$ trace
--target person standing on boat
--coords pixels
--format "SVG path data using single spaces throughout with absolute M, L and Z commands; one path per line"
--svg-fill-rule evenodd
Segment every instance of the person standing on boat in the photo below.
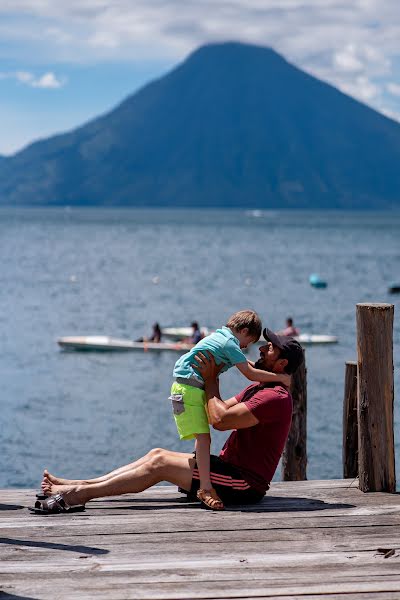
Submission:
M 296 337 L 300 335 L 300 330 L 294 326 L 292 317 L 288 317 L 286 320 L 286 328 L 276 333 L 279 335 L 284 336 Z
M 259 340 L 261 333 L 261 321 L 256 312 L 249 310 L 243 310 L 232 315 L 225 326 L 202 339 L 188 352 L 179 358 L 175 365 L 173 373 L 174 381 L 172 385 L 170 399 L 172 403 L 174 417 L 180 439 L 185 440 L 195 439 L 195 449 L 200 478 L 200 488 L 197 493 L 198 498 L 209 508 L 216 510 L 221 510 L 225 507 L 212 485 L 210 477 L 210 449 L 211 441 L 203 379 L 196 369 L 195 357 L 200 352 L 210 352 L 216 360 L 217 364 L 225 363 L 221 373 L 235 365 L 243 375 L 252 381 L 290 383 L 290 375 L 270 373 L 256 369 L 253 363 L 248 361 L 242 350 L 250 344 Z
M 211 426 L 220 431 L 232 430 L 219 456 L 211 456 L 211 479 L 219 495 L 226 504 L 252 504 L 260 501 L 268 489 L 282 454 L 290 428 L 292 413 L 292 398 L 286 386 L 279 383 L 254 383 L 235 396 L 225 401 L 221 399 L 218 381 L 223 365 L 217 366 L 213 355 L 196 354 L 197 369 L 204 382 L 204 389 Z M 40 507 L 34 510 L 40 514 L 50 514 L 82 509 L 86 503 L 93 499 L 143 491 L 163 481 L 176 485 L 194 498 L 200 485 L 197 461 L 193 454 L 176 452 L 160 448 L 155 448 L 137 460 L 94 479 L 86 480 L 61 479 L 44 470 L 42 490 L 49 498 L 38 501 Z M 304 360 L 302 347 L 295 339 L 278 335 L 265 328 L 263 333 L 266 343 L 260 347 L 260 356 L 254 367 L 277 374 L 294 373 Z

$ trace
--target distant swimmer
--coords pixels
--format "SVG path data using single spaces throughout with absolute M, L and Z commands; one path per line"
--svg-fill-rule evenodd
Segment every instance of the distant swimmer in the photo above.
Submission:
M 286 328 L 278 332 L 278 335 L 294 337 L 300 335 L 300 330 L 293 325 L 293 319 L 289 316 L 286 320 Z

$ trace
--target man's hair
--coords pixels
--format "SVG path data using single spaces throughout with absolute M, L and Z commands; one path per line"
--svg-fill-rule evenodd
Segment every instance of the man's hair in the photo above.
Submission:
M 243 310 L 237 312 L 230 316 L 226 325 L 228 327 L 234 330 L 238 331 L 242 330 L 247 327 L 249 336 L 253 337 L 257 340 L 261 337 L 262 326 L 261 319 L 255 311 L 249 310 Z

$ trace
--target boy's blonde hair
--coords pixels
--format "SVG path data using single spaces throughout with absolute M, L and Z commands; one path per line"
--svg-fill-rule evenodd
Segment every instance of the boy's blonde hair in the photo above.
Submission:
M 253 337 L 257 340 L 260 338 L 262 330 L 262 323 L 260 318 L 256 312 L 251 310 L 243 310 L 237 312 L 230 316 L 226 325 L 228 327 L 233 330 L 240 331 L 247 327 L 249 336 Z

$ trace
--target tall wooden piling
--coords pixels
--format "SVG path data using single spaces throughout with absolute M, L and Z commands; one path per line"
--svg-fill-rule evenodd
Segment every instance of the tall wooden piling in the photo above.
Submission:
M 343 478 L 355 478 L 358 474 L 358 430 L 357 407 L 357 362 L 353 361 L 347 361 L 345 367 L 345 382 L 344 391 L 343 414 Z
M 282 480 L 287 481 L 293 481 L 306 480 L 307 452 L 307 446 L 306 442 L 307 432 L 307 373 L 305 360 L 292 376 L 292 382 L 290 390 L 293 400 L 293 412 L 291 428 L 289 434 L 282 457 Z
M 380 491 L 395 492 L 395 469 L 393 415 L 394 391 L 393 364 L 393 324 L 394 306 L 390 304 L 371 304 L 363 303 L 356 306 L 357 320 L 358 386 L 358 411 L 359 441 L 358 447 L 359 471 L 359 485 L 361 490 L 365 492 Z

